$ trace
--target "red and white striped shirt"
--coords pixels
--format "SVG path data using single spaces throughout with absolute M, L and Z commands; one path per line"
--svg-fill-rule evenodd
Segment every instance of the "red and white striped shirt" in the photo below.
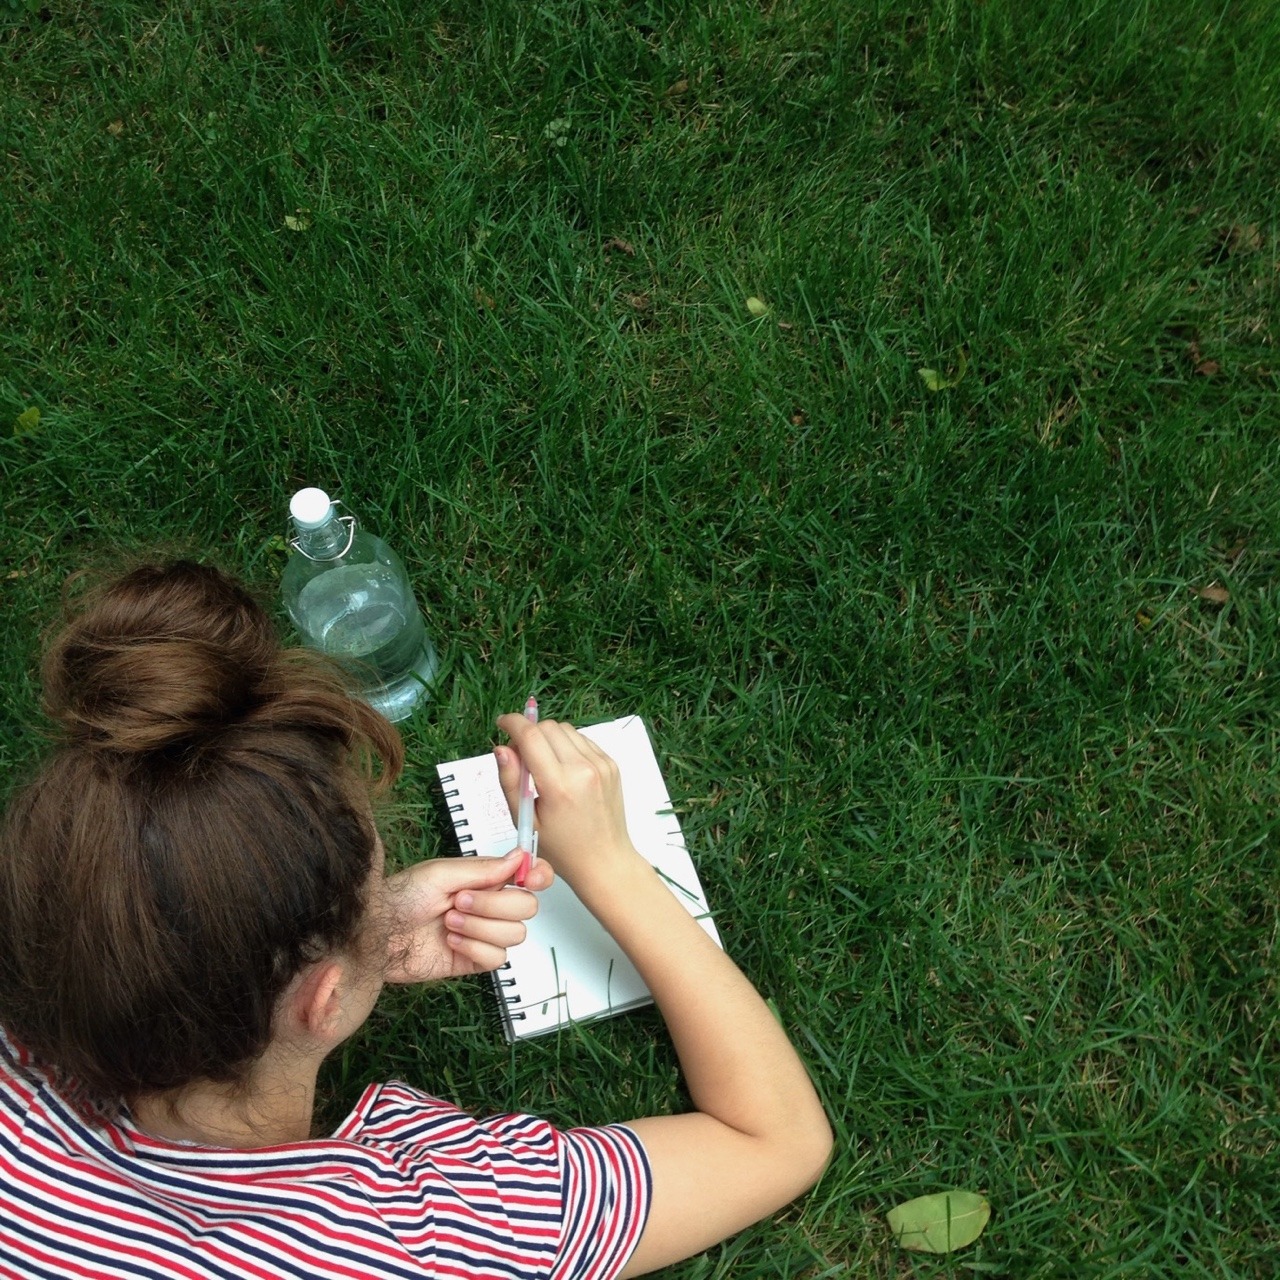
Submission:
M 5 1280 L 64 1280 L 422 1280 L 425 1276 L 493 1280 L 604 1280 L 617 1274 L 632 1254 L 647 1219 L 651 1190 L 650 1169 L 640 1139 L 622 1125 L 561 1131 L 529 1115 L 502 1115 L 480 1121 L 401 1083 L 370 1086 L 331 1138 L 244 1151 L 178 1143 L 146 1135 L 125 1115 L 112 1124 L 90 1123 L 53 1089 L 44 1073 L 0 1031 L 0 1276 Z

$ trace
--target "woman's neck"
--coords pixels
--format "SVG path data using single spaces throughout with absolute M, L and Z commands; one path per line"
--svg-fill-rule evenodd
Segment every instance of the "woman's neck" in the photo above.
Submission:
M 229 1084 L 201 1080 L 172 1093 L 143 1095 L 132 1102 L 131 1113 L 138 1126 L 149 1134 L 166 1139 L 234 1149 L 250 1149 L 308 1140 L 311 1136 L 318 1064 L 271 1062 L 270 1054 L 257 1062 L 248 1081 Z

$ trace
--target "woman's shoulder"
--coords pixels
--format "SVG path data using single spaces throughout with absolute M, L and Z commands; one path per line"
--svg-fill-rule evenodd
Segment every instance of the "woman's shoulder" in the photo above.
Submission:
M 347 1118 L 334 1132 L 334 1139 L 377 1151 L 382 1157 L 417 1177 L 428 1167 L 447 1183 L 459 1177 L 473 1187 L 476 1180 L 527 1187 L 556 1188 L 563 1194 L 575 1183 L 579 1194 L 611 1185 L 625 1199 L 647 1205 L 651 1187 L 651 1171 L 641 1139 L 623 1124 L 560 1129 L 543 1117 L 513 1111 L 479 1117 L 400 1081 L 370 1086 Z
M 558 1163 L 561 1134 L 550 1122 L 535 1116 L 514 1112 L 479 1117 L 402 1081 L 394 1080 L 369 1086 L 350 1113 L 333 1132 L 333 1139 L 361 1144 L 400 1145 L 417 1150 L 429 1150 L 440 1157 L 471 1158 L 501 1151 L 522 1162 L 531 1160 L 551 1166 Z

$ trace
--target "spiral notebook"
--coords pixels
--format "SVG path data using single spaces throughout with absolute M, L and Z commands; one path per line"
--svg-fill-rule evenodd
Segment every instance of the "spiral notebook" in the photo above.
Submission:
M 508 962 L 493 974 L 508 1042 L 540 1035 L 573 1023 L 606 1017 L 651 1003 L 651 993 L 633 966 L 564 880 L 558 878 L 540 897 L 539 913 L 529 923 L 526 941 L 508 952 Z M 633 716 L 587 727 L 582 730 L 620 765 L 626 819 L 631 839 L 702 928 L 722 946 L 672 805 L 643 719 Z M 515 848 L 516 830 L 498 780 L 496 761 L 491 753 L 437 765 L 449 813 L 463 854 L 499 856 Z

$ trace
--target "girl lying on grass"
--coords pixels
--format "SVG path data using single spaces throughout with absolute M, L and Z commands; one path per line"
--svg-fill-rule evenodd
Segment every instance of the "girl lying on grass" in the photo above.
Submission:
M 564 1131 L 526 1114 L 476 1119 L 404 1083 L 373 1084 L 330 1136 L 313 1135 L 313 1100 L 321 1061 L 365 1022 L 383 986 L 493 970 L 522 939 L 537 897 L 507 886 L 519 858 L 432 860 L 388 877 L 370 803 L 402 770 L 402 743 L 389 723 L 345 692 L 340 678 L 317 656 L 278 648 L 268 616 L 235 582 L 211 568 L 180 562 L 135 570 L 90 596 L 46 654 L 43 691 L 59 740 L 41 770 L 12 798 L 0 840 L 0 1277 L 360 1277 L 636 1276 L 704 1249 L 785 1204 L 816 1181 L 831 1148 L 830 1130 L 803 1066 L 759 995 L 670 894 L 628 841 L 614 762 L 568 725 L 502 717 L 511 745 L 497 748 L 501 779 L 514 808 L 522 759 L 536 778 L 541 852 L 528 884 L 536 891 L 562 874 L 634 961 L 668 1023 L 697 1111 Z

